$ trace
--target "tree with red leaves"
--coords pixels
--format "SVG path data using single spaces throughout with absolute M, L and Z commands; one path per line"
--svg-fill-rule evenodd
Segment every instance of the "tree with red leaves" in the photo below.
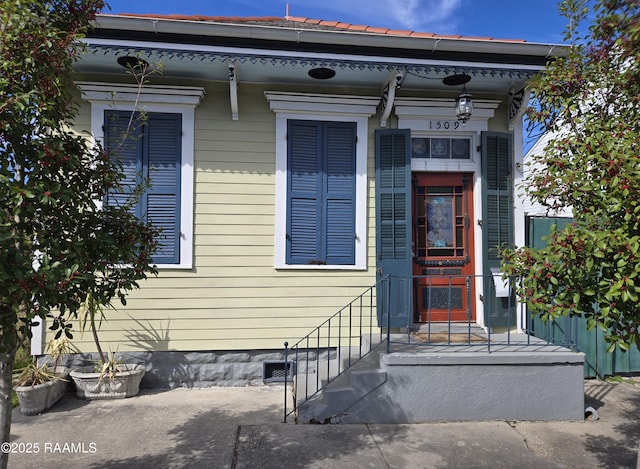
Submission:
M 43 0 L 37 1 L 3 0 L 0 10 L 0 442 L 9 442 L 11 419 L 11 386 L 13 361 L 17 350 L 30 335 L 30 326 L 50 316 L 51 329 L 71 337 L 70 324 L 89 295 L 99 305 L 108 305 L 116 296 L 124 303 L 126 294 L 150 273 L 155 273 L 151 256 L 156 248 L 157 230 L 136 218 L 131 211 L 133 200 L 118 206 L 101 204 L 107 193 L 119 189 L 123 177 L 121 167 L 100 145 L 72 131 L 71 126 L 77 112 L 73 105 L 72 64 L 83 50 L 81 40 L 105 2 L 98 0 Z M 8 454 L 3 451 L 0 455 L 0 467 L 7 467 Z
M 599 0 L 591 11 L 586 0 L 566 0 L 561 3 L 561 12 L 571 19 L 565 38 L 571 44 L 569 57 L 554 60 L 533 82 L 532 95 L 537 105 L 528 114 L 532 123 L 553 135 L 543 153 L 533 157 L 531 164 L 532 176 L 527 182 L 526 192 L 535 201 L 552 210 L 571 207 L 575 222 L 564 229 L 552 233 L 544 249 L 524 248 L 504 251 L 503 269 L 508 275 L 521 277 L 523 282 L 519 292 L 531 311 L 545 319 L 568 315 L 581 315 L 587 318 L 587 327 L 603 329 L 611 351 L 618 347 L 623 350 L 640 344 L 640 3 L 636 0 Z M 587 35 L 582 37 L 578 26 L 588 18 L 592 18 Z

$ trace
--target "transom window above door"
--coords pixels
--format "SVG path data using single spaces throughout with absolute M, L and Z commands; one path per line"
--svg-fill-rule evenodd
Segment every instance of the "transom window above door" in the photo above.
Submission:
M 442 159 L 471 160 L 471 138 L 424 137 L 414 137 L 411 139 L 412 149 L 412 159 Z

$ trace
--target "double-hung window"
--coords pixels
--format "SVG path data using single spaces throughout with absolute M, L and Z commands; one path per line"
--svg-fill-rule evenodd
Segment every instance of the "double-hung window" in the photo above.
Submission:
M 149 186 L 144 192 L 135 209 L 138 216 L 149 220 L 157 227 L 162 229 L 154 262 L 162 269 L 191 269 L 193 264 L 194 162 L 195 123 L 195 109 L 204 97 L 204 89 L 199 87 L 154 85 L 139 86 L 118 83 L 78 82 L 83 98 L 91 104 L 91 130 L 94 138 L 103 143 L 113 157 L 119 159 L 125 172 L 124 194 L 109 194 L 106 203 L 119 203 L 118 197 L 126 197 L 137 183 L 149 181 Z
M 367 266 L 367 175 L 369 119 L 376 111 L 380 97 L 297 93 L 266 91 L 265 96 L 271 109 L 276 115 L 275 149 L 276 153 L 275 236 L 274 266 L 278 269 L 304 269 L 365 270 Z
M 356 168 L 356 124 L 352 122 L 337 122 L 288 120 L 287 212 L 286 257 L 288 265 L 353 265 L 355 261 L 355 251 L 356 235 L 355 226 Z
M 104 117 L 105 143 L 109 155 L 120 163 L 124 176 L 122 183 L 123 192 L 117 193 L 110 193 L 107 198 L 107 203 L 117 205 L 128 199 L 136 188 L 144 188 L 134 207 L 137 218 L 148 221 L 161 231 L 157 250 L 154 256 L 154 262 L 158 264 L 178 264 L 180 259 L 180 220 L 182 115 L 177 113 L 145 113 L 107 110 Z

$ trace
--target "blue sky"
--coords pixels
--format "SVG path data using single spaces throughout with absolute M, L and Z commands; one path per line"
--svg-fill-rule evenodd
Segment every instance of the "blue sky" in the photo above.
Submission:
M 340 21 L 355 24 L 447 34 L 458 34 L 468 36 L 486 36 L 505 39 L 524 39 L 530 42 L 561 43 L 566 20 L 558 13 L 557 0 L 215 0 L 107 0 L 113 13 L 197 14 L 215 16 L 274 16 L 285 17 L 287 2 L 291 16 Z

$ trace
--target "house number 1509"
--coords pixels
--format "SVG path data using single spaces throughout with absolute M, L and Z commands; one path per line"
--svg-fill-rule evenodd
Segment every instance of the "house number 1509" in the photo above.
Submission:
M 429 121 L 427 130 L 458 130 L 461 125 L 459 121 Z

